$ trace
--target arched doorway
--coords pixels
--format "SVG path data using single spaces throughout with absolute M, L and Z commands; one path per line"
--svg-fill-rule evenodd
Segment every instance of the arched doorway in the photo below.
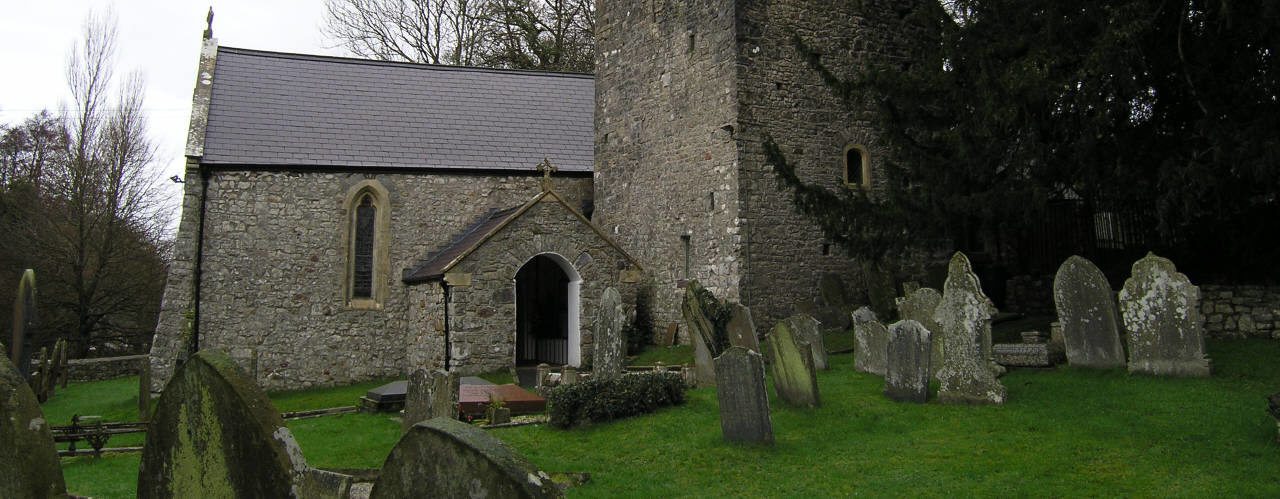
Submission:
M 517 273 L 515 281 L 516 299 L 516 365 L 529 365 L 538 363 L 580 365 L 579 296 L 581 277 L 569 262 L 556 253 L 544 253 L 533 257 L 524 264 Z

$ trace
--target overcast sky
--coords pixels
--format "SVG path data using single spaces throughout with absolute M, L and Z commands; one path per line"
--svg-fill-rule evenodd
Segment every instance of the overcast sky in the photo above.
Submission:
M 142 73 L 147 84 L 146 100 L 151 134 L 159 149 L 159 168 L 163 168 L 165 178 L 181 173 L 184 163 L 183 153 L 202 34 L 208 7 L 214 7 L 214 36 L 222 46 L 300 53 L 342 55 L 342 50 L 330 48 L 319 29 L 324 19 L 323 0 L 18 0 L 6 3 L 0 18 L 0 122 L 13 124 L 46 107 L 53 113 L 68 97 L 65 80 L 65 64 L 72 45 L 80 35 L 85 18 L 92 11 L 113 11 L 118 23 L 116 78 L 136 69 Z M 179 189 L 168 183 L 172 206 L 177 210 Z

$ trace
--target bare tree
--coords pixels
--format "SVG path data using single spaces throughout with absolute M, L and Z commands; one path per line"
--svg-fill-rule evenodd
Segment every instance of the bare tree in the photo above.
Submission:
M 490 36 L 483 52 L 485 66 L 555 71 L 592 72 L 594 65 L 594 4 L 588 0 L 491 0 L 483 14 Z
M 325 4 L 328 15 L 325 32 L 357 56 L 386 60 L 457 65 L 472 65 L 478 62 L 476 56 L 484 27 L 472 11 L 487 0 L 326 0 Z
M 110 15 L 90 16 L 84 25 L 84 39 L 75 45 L 68 60 L 67 79 L 72 98 L 59 119 L 64 148 L 57 161 L 44 166 L 41 196 L 22 198 L 5 219 L 19 242 L 3 245 L 7 254 L 24 250 L 39 257 L 33 264 L 42 280 L 42 308 L 48 307 L 45 331 L 70 339 L 78 355 L 83 356 L 92 346 L 115 340 L 138 347 L 153 328 L 165 276 L 162 236 L 167 223 L 155 160 L 155 147 L 147 135 L 147 122 L 144 112 L 144 87 L 141 77 L 131 73 L 118 85 L 112 80 L 116 34 L 114 18 Z

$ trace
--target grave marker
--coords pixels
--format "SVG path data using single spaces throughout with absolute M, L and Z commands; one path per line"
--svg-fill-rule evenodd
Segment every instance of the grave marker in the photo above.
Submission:
M 806 314 L 798 314 L 786 319 L 793 332 L 797 337 L 799 341 L 809 343 L 812 347 L 813 363 L 816 370 L 829 370 L 829 361 L 824 339 L 819 322 L 811 316 Z
M 64 480 L 49 423 L 45 419 L 34 392 L 8 359 L 0 357 L 0 469 L 5 477 L 0 480 L 0 498 L 31 498 L 64 497 L 66 493 Z
M 940 381 L 939 400 L 945 403 L 984 403 L 1003 404 L 1007 394 L 1006 388 L 995 378 L 989 359 L 990 347 L 983 348 L 983 342 L 990 343 L 990 318 L 995 312 L 995 307 L 982 291 L 978 278 L 973 272 L 968 259 L 963 253 L 957 252 L 951 259 L 941 301 L 934 314 L 934 319 L 942 331 L 944 344 L 943 353 L 943 366 L 938 375 Z
M 625 363 L 626 339 L 623 329 L 625 316 L 620 295 L 614 287 L 607 287 L 598 303 L 594 329 L 595 338 L 592 377 L 598 379 L 612 379 L 622 375 Z
M 1199 289 L 1167 259 L 1149 253 L 1132 266 L 1132 275 L 1125 283 L 1119 297 L 1125 327 L 1129 332 L 1129 372 L 1159 375 L 1206 377 L 1210 375 L 1210 360 L 1205 356 L 1203 322 L 1200 310 Z
M 923 403 L 927 401 L 929 384 L 932 371 L 930 367 L 932 334 L 915 320 L 903 320 L 889 326 L 889 339 L 888 344 L 884 394 L 896 401 Z
M 731 316 L 727 326 L 727 332 L 729 340 L 731 346 L 739 346 L 758 353 L 760 352 L 759 342 L 756 334 L 751 312 L 749 308 L 738 303 L 730 304 Z
M 859 371 L 884 376 L 886 372 L 888 341 L 888 330 L 884 325 L 876 320 L 876 315 L 869 307 L 863 307 L 851 314 L 854 326 L 855 346 L 854 368 Z
M 1068 362 L 1071 366 L 1106 369 L 1124 366 L 1126 361 L 1119 334 L 1117 307 L 1111 287 L 1102 272 L 1089 260 L 1076 256 L 1070 256 L 1060 267 L 1055 276 L 1053 293 Z
M 913 289 L 897 302 L 899 317 L 903 320 L 916 320 L 927 330 L 932 334 L 930 362 L 933 376 L 936 380 L 938 370 L 942 368 L 944 343 L 942 339 L 942 332 L 933 318 L 934 314 L 942 296 L 938 290 L 926 287 Z
M 26 269 L 21 277 L 15 299 L 13 314 L 12 340 L 9 346 L 10 360 L 24 380 L 30 380 L 31 375 L 28 348 L 37 324 L 36 296 L 37 292 L 34 270 Z
M 723 437 L 727 441 L 772 444 L 774 440 L 764 376 L 763 358 L 758 352 L 735 345 L 716 359 L 717 393 Z
M 414 423 L 436 418 L 456 418 L 458 414 L 459 392 L 459 380 L 456 374 L 439 369 L 431 371 L 420 369 L 413 372 L 410 376 L 406 395 L 404 412 L 401 419 L 403 431 L 407 431 Z
M 775 389 L 780 399 L 791 405 L 801 407 L 817 407 L 821 404 L 811 350 L 811 344 L 799 342 L 785 321 L 779 321 L 767 337 L 769 348 L 771 369 L 773 374 Z

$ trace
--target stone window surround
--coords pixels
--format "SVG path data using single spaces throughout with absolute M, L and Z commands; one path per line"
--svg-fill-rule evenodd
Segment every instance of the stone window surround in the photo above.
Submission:
M 860 144 L 850 144 L 845 146 L 842 156 L 843 174 L 843 180 L 846 186 L 850 188 L 856 188 L 869 189 L 871 182 L 871 173 L 870 156 L 868 148 L 864 145 Z M 854 150 L 858 151 L 861 159 L 860 172 L 860 178 L 855 181 L 849 178 L 851 171 L 849 163 L 849 153 Z
M 374 179 L 366 179 L 354 185 L 348 189 L 344 204 L 344 215 L 346 219 L 342 236 L 345 267 L 342 300 L 346 308 L 358 310 L 381 310 L 389 292 L 387 280 L 389 266 L 390 212 L 389 192 L 381 183 Z M 371 195 L 375 210 L 372 293 L 370 298 L 353 297 L 355 238 L 357 207 L 365 195 Z

